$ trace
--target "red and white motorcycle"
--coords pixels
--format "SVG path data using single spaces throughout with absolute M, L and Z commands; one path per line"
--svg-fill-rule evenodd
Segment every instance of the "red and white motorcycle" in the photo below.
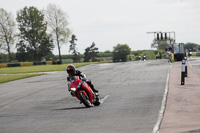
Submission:
M 81 102 L 79 103 L 82 103 L 88 108 L 92 106 L 92 105 L 97 106 L 99 106 L 101 104 L 99 99 L 97 95 L 93 92 L 90 86 L 84 81 L 79 78 L 79 76 L 70 76 L 69 79 L 68 88 L 69 86 L 69 91 L 70 91 L 72 95 L 76 96 Z

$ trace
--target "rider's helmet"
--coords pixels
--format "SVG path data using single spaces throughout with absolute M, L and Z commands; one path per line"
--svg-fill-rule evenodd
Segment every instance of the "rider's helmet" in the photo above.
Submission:
M 75 66 L 71 64 L 67 66 L 66 70 L 69 75 L 73 75 L 75 72 Z

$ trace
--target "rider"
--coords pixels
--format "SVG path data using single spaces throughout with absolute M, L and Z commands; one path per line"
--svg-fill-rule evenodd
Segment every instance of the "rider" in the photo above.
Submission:
M 146 58 L 146 54 L 143 55 L 143 59 L 145 62 Z
M 75 70 L 75 66 L 71 64 L 67 66 L 66 70 L 68 74 L 67 79 L 67 81 L 69 81 L 69 77 L 72 76 L 78 76 L 81 78 L 79 79 L 84 79 L 89 86 L 90 86 L 94 93 L 98 93 L 98 90 L 95 89 L 93 83 L 92 84 L 91 80 L 87 80 L 85 74 L 84 74 L 80 71 L 79 70 Z

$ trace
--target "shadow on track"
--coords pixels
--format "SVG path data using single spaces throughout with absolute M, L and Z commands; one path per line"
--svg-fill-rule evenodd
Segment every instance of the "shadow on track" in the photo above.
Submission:
M 85 107 L 70 107 L 72 108 L 67 108 L 55 109 L 53 110 L 73 110 L 84 109 L 88 109 Z

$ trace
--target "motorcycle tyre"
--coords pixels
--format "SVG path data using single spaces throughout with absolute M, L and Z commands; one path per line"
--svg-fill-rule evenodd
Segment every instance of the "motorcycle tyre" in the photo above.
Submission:
M 91 104 L 88 98 L 81 92 L 78 94 L 82 103 L 88 108 L 92 107 L 91 106 Z

